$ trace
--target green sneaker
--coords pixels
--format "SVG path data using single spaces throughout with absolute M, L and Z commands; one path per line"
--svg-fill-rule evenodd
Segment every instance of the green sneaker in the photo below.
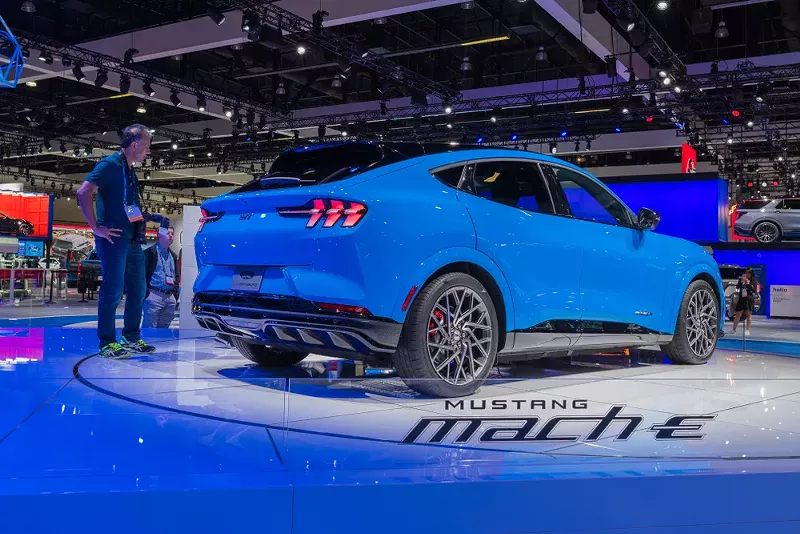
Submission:
M 129 341 L 123 336 L 121 339 L 122 346 L 126 349 L 134 352 L 143 353 L 152 353 L 157 349 L 153 346 L 148 344 L 141 339 Z
M 129 352 L 120 344 L 116 342 L 113 342 L 108 344 L 101 348 L 99 353 L 101 357 L 112 359 L 122 359 L 129 358 L 130 356 Z

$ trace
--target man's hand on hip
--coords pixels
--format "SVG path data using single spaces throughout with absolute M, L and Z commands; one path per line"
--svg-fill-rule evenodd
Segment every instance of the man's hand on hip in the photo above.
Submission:
M 94 231 L 95 236 L 98 237 L 104 238 L 113 244 L 112 237 L 118 237 L 121 233 L 121 229 L 102 227 L 104 226 L 97 226 Z

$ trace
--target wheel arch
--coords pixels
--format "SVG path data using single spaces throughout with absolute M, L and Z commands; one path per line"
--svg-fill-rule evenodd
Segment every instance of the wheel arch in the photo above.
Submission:
M 775 224 L 778 228 L 781 236 L 785 235 L 784 229 L 782 225 L 778 219 L 770 216 L 766 216 L 760 218 L 753 223 L 751 227 L 751 231 L 755 234 L 755 229 L 761 224 L 767 222 Z
M 499 267 L 487 256 L 473 249 L 450 249 L 440 252 L 422 263 L 417 271 L 408 280 L 401 295 L 399 295 L 394 308 L 393 319 L 403 323 L 408 310 L 416 299 L 421 289 L 436 278 L 444 274 L 455 272 L 462 272 L 476 278 L 488 291 L 497 311 L 500 332 L 506 334 L 514 329 L 514 314 L 513 303 L 508 282 Z M 402 309 L 411 288 L 416 288 L 406 309 Z M 506 344 L 506 336 L 500 335 L 498 351 Z
M 686 272 L 678 286 L 680 290 L 676 292 L 672 303 L 671 312 L 667 315 L 669 323 L 665 325 L 665 332 L 674 333 L 682 300 L 689 286 L 697 280 L 702 280 L 708 282 L 713 289 L 718 301 L 720 308 L 720 329 L 724 324 L 724 319 L 726 311 L 726 302 L 724 290 L 719 274 L 715 274 L 709 265 L 705 264 L 700 264 L 695 266 Z

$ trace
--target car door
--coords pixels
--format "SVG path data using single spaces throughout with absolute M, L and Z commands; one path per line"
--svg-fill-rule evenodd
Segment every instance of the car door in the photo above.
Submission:
M 556 200 L 557 211 L 570 217 L 570 230 L 579 238 L 584 247 L 582 275 L 580 283 L 582 310 L 582 327 L 585 333 L 594 332 L 608 339 L 611 334 L 627 335 L 641 328 L 657 332 L 661 320 L 668 262 L 662 256 L 660 243 L 668 237 L 635 228 L 633 213 L 604 186 L 594 179 L 566 167 L 548 164 L 543 166 L 543 171 L 548 180 Z M 581 344 L 587 344 L 583 338 Z
M 784 199 L 778 206 L 776 210 L 776 216 L 782 227 L 784 234 L 788 236 L 796 236 L 800 235 L 800 199 L 794 198 Z
M 569 347 L 578 338 L 577 326 L 581 313 L 579 290 L 583 249 L 569 234 L 567 226 L 570 221 L 556 216 L 551 195 L 536 163 L 526 159 L 497 158 L 469 162 L 458 195 L 459 201 L 465 205 L 473 221 L 477 237 L 477 249 L 491 258 L 504 273 L 512 295 L 515 318 L 507 324 L 515 326 L 514 350 Z

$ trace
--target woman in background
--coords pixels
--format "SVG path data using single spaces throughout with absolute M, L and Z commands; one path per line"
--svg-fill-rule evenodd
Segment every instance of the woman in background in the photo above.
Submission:
M 737 283 L 736 291 L 738 296 L 735 306 L 735 312 L 733 324 L 733 333 L 735 333 L 742 315 L 744 312 L 746 321 L 745 335 L 749 336 L 752 322 L 752 313 L 754 306 L 755 296 L 757 292 L 757 283 L 753 269 L 748 267 L 742 275 Z

